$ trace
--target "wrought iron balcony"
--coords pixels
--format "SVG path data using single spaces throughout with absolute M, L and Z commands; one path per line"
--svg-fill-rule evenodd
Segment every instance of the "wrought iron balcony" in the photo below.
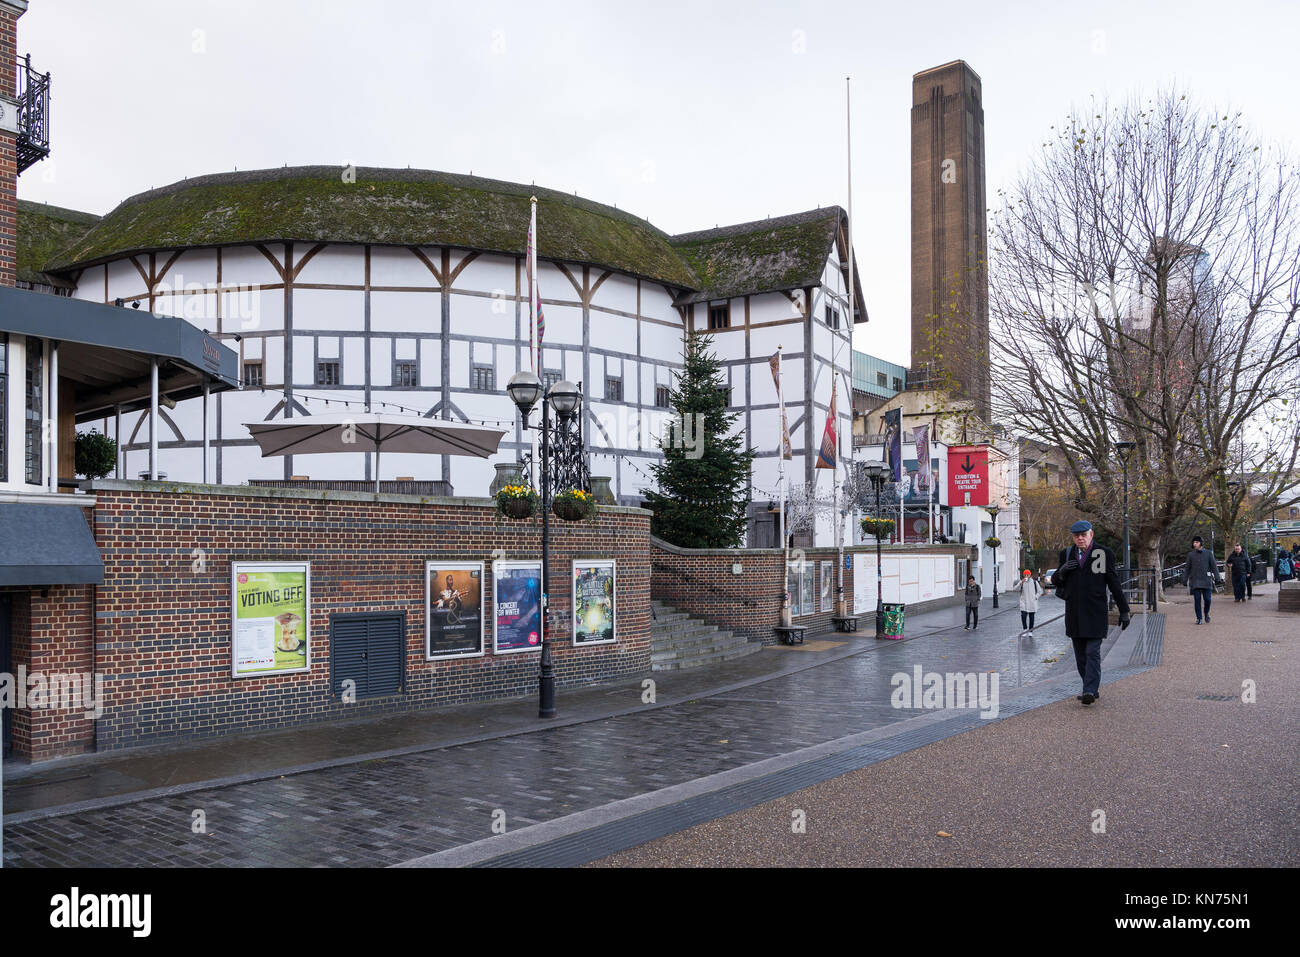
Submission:
M 17 170 L 19 174 L 49 155 L 49 105 L 50 73 L 41 74 L 32 70 L 29 53 L 20 64 L 17 73 L 18 130 L 16 146 L 17 156 Z

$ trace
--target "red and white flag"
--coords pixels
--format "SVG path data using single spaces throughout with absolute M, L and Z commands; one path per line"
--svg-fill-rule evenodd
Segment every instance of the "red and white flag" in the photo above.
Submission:
M 769 362 L 775 384 L 777 389 L 781 415 L 782 436 L 781 441 L 781 458 L 785 460 L 792 460 L 792 450 L 785 407 L 783 397 L 780 374 L 781 364 L 781 355 L 780 350 L 770 358 Z
M 837 405 L 837 380 L 832 379 L 832 400 L 829 409 L 818 459 L 815 468 L 835 469 L 837 464 L 837 452 L 838 448 L 836 411 Z
M 542 343 L 545 325 L 537 276 L 537 265 L 536 220 L 537 202 L 535 196 L 531 201 L 531 210 L 527 241 L 526 269 L 529 291 L 530 339 L 530 364 L 534 372 L 542 368 Z

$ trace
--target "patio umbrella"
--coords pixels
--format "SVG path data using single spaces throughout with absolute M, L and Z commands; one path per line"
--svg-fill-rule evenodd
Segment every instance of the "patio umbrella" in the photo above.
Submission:
M 354 414 L 338 413 L 245 424 L 261 449 L 263 457 L 294 454 L 374 452 L 376 456 L 375 491 L 379 491 L 379 463 L 382 452 L 460 455 L 487 458 L 496 453 L 504 429 L 422 417 L 369 413 Z

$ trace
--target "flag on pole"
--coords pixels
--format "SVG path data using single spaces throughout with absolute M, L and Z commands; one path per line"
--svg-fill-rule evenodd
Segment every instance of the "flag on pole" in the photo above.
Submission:
M 918 464 L 918 491 L 928 494 L 931 487 L 932 476 L 931 461 L 929 449 L 928 425 L 915 427 L 913 431 Z
M 530 364 L 534 372 L 542 368 L 542 342 L 544 334 L 544 318 L 537 275 L 537 261 L 536 224 L 537 198 L 532 196 L 530 220 L 528 232 L 526 265 L 529 294 L 530 336 L 529 340 Z
M 832 400 L 830 406 L 817 462 L 815 468 L 835 469 L 837 464 L 837 423 L 836 419 L 837 393 L 837 381 L 832 378 Z
M 781 458 L 785 460 L 792 460 L 792 449 L 780 377 L 781 356 L 780 349 L 770 358 L 769 362 L 775 385 L 777 389 L 781 415 L 782 436 L 781 441 Z
M 901 482 L 902 457 L 901 452 L 901 408 L 896 408 L 884 414 L 883 419 L 885 428 L 886 444 L 893 483 Z

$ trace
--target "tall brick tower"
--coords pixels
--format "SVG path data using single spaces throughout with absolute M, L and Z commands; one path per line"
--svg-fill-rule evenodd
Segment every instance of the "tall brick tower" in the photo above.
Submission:
M 912 274 L 912 330 L 910 382 L 950 378 L 957 394 L 973 400 L 976 412 L 987 421 L 990 413 L 989 351 L 984 126 L 981 78 L 963 61 L 959 60 L 914 74 L 911 116 Z
M 16 119 L 17 21 L 27 7 L 25 0 L 0 0 L 0 286 L 14 286 L 16 279 L 16 189 L 18 172 Z

